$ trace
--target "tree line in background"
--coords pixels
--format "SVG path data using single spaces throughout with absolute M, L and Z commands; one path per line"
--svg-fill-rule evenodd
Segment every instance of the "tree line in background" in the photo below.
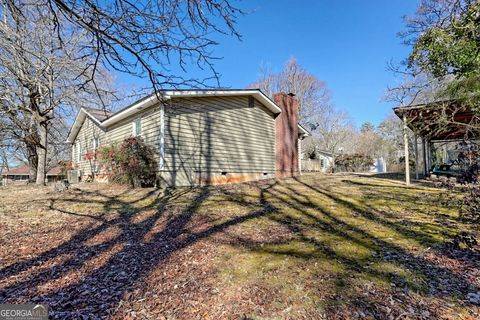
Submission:
M 403 169 L 400 165 L 402 160 L 403 139 L 402 122 L 393 113 L 376 126 L 371 123 L 365 123 L 358 129 L 347 112 L 339 109 L 332 103 L 330 90 L 325 82 L 309 72 L 306 68 L 302 67 L 293 56 L 285 64 L 281 72 L 273 72 L 262 68 L 260 78 L 251 84 L 248 88 L 259 88 L 270 97 L 276 92 L 294 93 L 299 102 L 300 108 L 299 112 L 300 122 L 309 129 L 312 135 L 302 143 L 302 149 L 306 158 L 319 159 L 319 152 L 327 152 L 334 157 L 333 165 L 335 165 L 335 158 L 341 157 L 345 162 L 350 161 L 349 165 L 343 167 L 348 167 L 352 170 L 365 170 L 369 169 L 374 158 L 384 158 L 388 167 L 394 170 Z

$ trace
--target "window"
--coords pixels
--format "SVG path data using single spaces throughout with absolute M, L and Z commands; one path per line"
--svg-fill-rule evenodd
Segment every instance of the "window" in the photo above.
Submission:
M 320 159 L 320 164 L 321 168 L 325 168 L 325 159 L 323 158 Z
M 76 161 L 78 164 L 81 160 L 82 149 L 81 144 L 80 142 L 77 142 L 76 151 Z
M 94 150 L 98 149 L 100 145 L 100 141 L 98 137 L 96 137 L 92 139 L 92 149 Z
M 141 134 L 142 129 L 141 126 L 141 118 L 138 118 L 133 121 L 133 136 L 140 136 Z

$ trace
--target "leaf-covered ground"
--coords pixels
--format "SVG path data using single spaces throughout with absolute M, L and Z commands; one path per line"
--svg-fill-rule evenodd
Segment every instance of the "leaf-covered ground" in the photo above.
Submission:
M 305 175 L 300 178 L 225 186 L 190 188 L 170 190 L 129 190 L 119 186 L 103 185 L 79 185 L 64 193 L 54 193 L 47 187 L 40 189 L 29 186 L 0 188 L 0 303 L 48 303 L 54 318 L 169 319 L 475 319 L 480 318 L 480 307 L 468 298 L 480 291 L 480 255 L 453 249 L 448 243 L 459 230 L 479 231 L 459 221 L 456 209 L 443 206 L 443 191 L 420 186 L 404 187 L 400 182 L 372 177 Z

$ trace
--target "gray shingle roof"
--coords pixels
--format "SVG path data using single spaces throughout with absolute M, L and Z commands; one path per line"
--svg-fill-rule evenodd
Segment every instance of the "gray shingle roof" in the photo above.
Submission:
M 98 109 L 88 108 L 84 107 L 85 110 L 92 116 L 96 119 L 101 122 L 105 120 L 106 118 L 110 117 L 113 113 L 114 112 L 110 112 L 103 109 Z

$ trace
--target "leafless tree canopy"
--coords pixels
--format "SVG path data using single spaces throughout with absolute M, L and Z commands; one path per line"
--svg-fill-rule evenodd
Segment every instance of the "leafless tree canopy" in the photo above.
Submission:
M 2 153 L 7 149 L 24 152 L 31 167 L 37 170 L 37 183 L 44 184 L 48 153 L 61 154 L 66 147 L 62 145 L 66 130 L 66 124 L 81 106 L 108 106 L 115 93 L 112 89 L 110 70 L 150 79 L 149 91 L 163 87 L 204 86 L 210 78 L 218 81 L 220 75 L 214 70 L 211 48 L 217 43 L 211 38 L 214 33 L 232 34 L 239 37 L 235 29 L 235 18 L 242 12 L 225 0 L 143 1 L 136 2 L 126 1 L 29 0 L 23 1 L 5 0 L 0 7 L 0 111 L 5 120 L 2 124 Z M 181 76 L 192 64 L 209 74 L 206 78 L 192 78 Z
M 280 73 L 274 73 L 267 70 L 262 70 L 262 75 L 257 81 L 247 86 L 250 88 L 260 88 L 266 95 L 271 96 L 277 92 L 281 92 L 294 93 L 299 101 L 300 107 L 300 119 L 303 124 L 312 124 L 315 118 L 318 114 L 323 112 L 331 105 L 330 98 L 330 92 L 325 82 L 319 79 L 304 68 L 300 66 L 295 58 L 289 59 Z
M 302 144 L 302 149 L 308 154 L 315 154 L 316 150 L 321 151 L 326 151 L 332 154 L 334 160 L 332 169 L 335 170 L 335 159 L 337 155 L 344 153 L 351 153 L 354 151 L 355 135 L 355 128 L 348 113 L 336 109 L 330 105 L 322 110 L 322 112 L 315 115 L 313 119 L 313 123 L 312 136 L 306 139 Z
M 317 142 L 321 149 L 328 151 L 334 154 L 348 151 L 344 149 L 348 146 L 348 140 L 353 140 L 354 126 L 350 117 L 345 111 L 338 111 L 331 107 L 330 107 L 317 117 L 316 128 L 312 132 L 313 137 Z
M 56 23 L 61 21 L 65 26 L 70 24 L 62 18 L 55 16 L 50 9 L 35 2 L 26 2 L 16 3 L 8 2 L 2 7 L 0 25 L 0 113 L 5 123 L 4 135 L 10 150 L 24 152 L 31 168 L 31 177 L 36 174 L 38 183 L 43 185 L 48 164 L 48 154 L 63 154 L 67 119 L 72 117 L 81 106 L 98 105 L 107 102 L 111 92 L 108 86 L 110 82 L 108 73 L 100 65 L 95 73 L 88 71 L 88 66 L 95 63 L 95 58 L 80 50 L 88 41 L 87 32 L 73 28 L 56 29 Z M 91 81 L 97 77 L 103 81 Z M 49 144 L 48 138 L 53 139 Z
M 117 0 L 113 1 L 45 0 L 38 0 L 34 3 L 49 9 L 55 25 L 56 36 L 60 42 L 65 41 L 64 33 L 70 30 L 83 30 L 88 40 L 79 49 L 84 54 L 95 58 L 84 70 L 93 78 L 100 64 L 118 71 L 141 77 L 147 77 L 155 89 L 165 86 L 200 86 L 213 77 L 218 83 L 219 75 L 212 64 L 216 58 L 210 49 L 218 43 L 213 38 L 213 34 L 218 33 L 229 34 L 240 37 L 235 28 L 236 17 L 244 12 L 224 0 L 187 0 L 137 1 Z M 187 71 L 192 64 L 210 74 L 205 78 L 201 79 L 181 76 L 180 70 Z M 21 12 L 23 1 L 6 0 L 9 6 Z

